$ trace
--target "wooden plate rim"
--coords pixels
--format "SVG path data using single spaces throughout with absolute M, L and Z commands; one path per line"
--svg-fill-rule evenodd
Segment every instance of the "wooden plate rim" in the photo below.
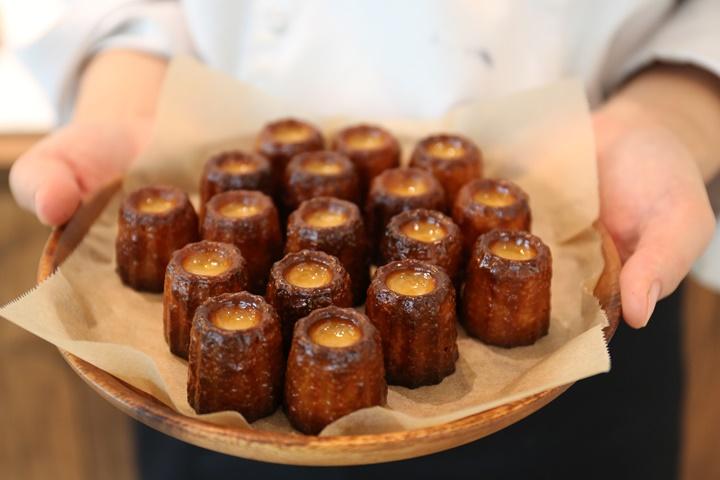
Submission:
M 221 426 L 182 415 L 168 407 L 153 397 L 136 389 L 106 372 L 59 348 L 65 360 L 82 379 L 110 403 L 137 420 L 164 433 L 196 445 L 233 455 L 278 463 L 314 465 L 342 465 L 379 462 L 414 457 L 447 449 L 473 441 L 495 432 L 535 412 L 567 390 L 572 383 L 551 389 L 475 414 L 443 424 L 411 430 L 376 434 L 330 436 L 326 437 L 291 434 Z M 609 341 L 617 328 L 620 316 L 620 294 L 617 280 L 620 264 L 618 252 L 603 225 L 595 224 L 603 238 L 603 250 L 606 266 L 595 292 L 602 284 L 608 291 L 600 300 L 610 322 L 604 333 Z M 66 228 L 61 226 L 51 232 L 39 262 L 37 279 L 39 283 L 49 276 L 57 266 L 57 256 Z M 360 454 L 364 451 L 376 453 L 376 457 L 350 459 L 346 462 L 337 458 L 320 461 L 323 455 L 336 451 L 347 451 L 351 449 Z M 416 452 L 403 451 L 394 453 L 393 448 L 414 441 L 423 443 Z M 286 449 L 285 454 L 273 453 L 277 448 Z M 260 447 L 247 452 L 239 447 Z M 65 245 L 68 254 L 75 245 Z M 302 452 L 309 452 L 307 460 Z

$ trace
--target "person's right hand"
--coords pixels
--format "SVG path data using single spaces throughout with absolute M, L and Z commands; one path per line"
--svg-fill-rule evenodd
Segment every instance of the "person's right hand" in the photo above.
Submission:
M 130 123 L 87 123 L 73 122 L 42 139 L 14 163 L 10 172 L 10 186 L 17 203 L 35 213 L 42 223 L 55 226 L 65 223 L 84 199 L 114 179 L 122 175 L 147 141 L 150 127 L 149 122 L 137 121 Z

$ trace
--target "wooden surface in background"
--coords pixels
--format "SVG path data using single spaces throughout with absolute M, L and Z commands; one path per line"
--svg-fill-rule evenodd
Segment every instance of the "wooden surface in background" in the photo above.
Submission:
M 8 133 L 0 134 L 0 169 L 8 168 L 14 160 L 27 150 L 32 145 L 44 136 L 44 133 L 20 133 L 14 134 Z
M 684 348 L 686 367 L 686 385 L 684 403 L 682 478 L 688 480 L 720 479 L 720 295 L 703 287 L 689 278 L 685 283 L 683 303 L 684 335 Z
M 61 358 L 56 348 L 0 318 L 0 479 L 106 480 L 128 480 L 136 478 L 134 454 L 130 420 L 98 396 L 77 377 Z M 0 267 L 3 272 L 0 283 L 0 305 L 34 286 L 38 256 L 50 230 L 39 225 L 31 214 L 20 211 L 15 205 L 7 187 L 7 171 L 0 169 Z

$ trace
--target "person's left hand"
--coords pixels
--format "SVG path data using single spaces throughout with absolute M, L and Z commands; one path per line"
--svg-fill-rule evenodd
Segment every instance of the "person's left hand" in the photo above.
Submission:
M 711 239 L 715 225 L 715 219 L 711 209 L 702 177 L 689 149 L 667 128 L 635 105 L 621 102 L 612 102 L 593 115 L 597 146 L 600 199 L 600 218 L 615 241 L 624 264 L 620 276 L 623 317 L 630 326 L 638 328 L 646 325 L 658 300 L 674 291 Z

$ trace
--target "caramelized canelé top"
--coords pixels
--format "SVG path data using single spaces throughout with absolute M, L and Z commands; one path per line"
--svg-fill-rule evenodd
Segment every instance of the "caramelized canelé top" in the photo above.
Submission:
M 173 225 L 180 217 L 185 216 L 192 207 L 186 193 L 177 187 L 162 185 L 141 187 L 126 196 L 121 207 L 120 214 L 126 222 L 134 224 L 151 226 L 158 225 Z
M 318 128 L 308 122 L 293 118 L 283 118 L 266 124 L 259 134 L 256 140 L 256 151 L 270 158 L 283 156 L 289 159 L 300 152 L 319 150 L 324 147 L 324 140 L 322 134 Z
M 216 154 L 209 158 L 205 165 L 200 185 L 201 201 L 204 205 L 215 194 L 231 190 L 260 190 L 268 194 L 272 192 L 271 175 L 271 167 L 269 162 L 263 155 L 237 150 L 228 150 Z
M 534 276 L 540 270 L 540 266 L 552 261 L 550 250 L 538 237 L 524 231 L 510 230 L 493 230 L 480 236 L 474 247 L 471 262 L 478 262 L 483 268 L 493 271 L 502 271 L 504 276 L 508 278 L 522 278 L 526 276 Z

